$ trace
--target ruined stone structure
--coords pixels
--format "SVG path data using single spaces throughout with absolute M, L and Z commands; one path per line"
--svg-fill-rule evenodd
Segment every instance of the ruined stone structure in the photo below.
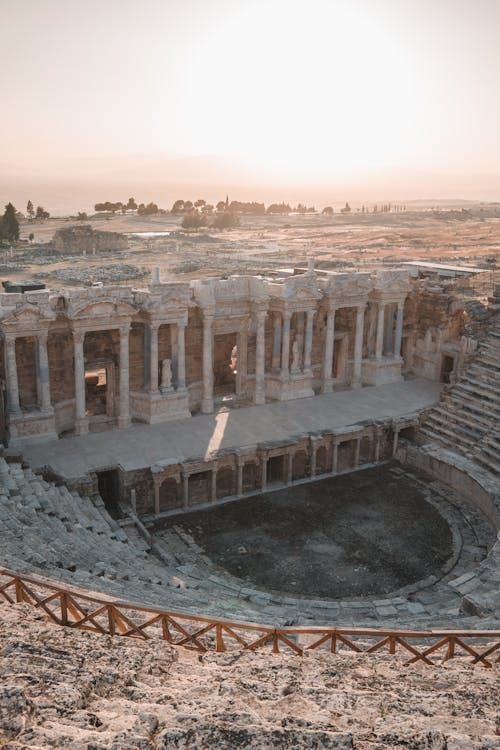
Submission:
M 396 271 L 358 274 L 316 273 L 312 270 L 271 280 L 253 276 L 185 283 L 151 283 L 148 288 L 110 287 L 0 295 L 0 328 L 4 341 L 3 367 L 8 399 L 8 428 L 11 442 L 21 438 L 59 435 L 72 431 L 80 435 L 105 423 L 125 428 L 132 420 L 153 423 L 214 410 L 214 400 L 264 402 L 300 398 L 335 389 L 401 381 L 404 343 L 404 308 L 410 289 L 407 272 Z
M 95 230 L 90 224 L 78 224 L 58 229 L 55 233 L 51 244 L 54 251 L 58 253 L 71 255 L 76 254 L 98 254 L 102 252 L 127 250 L 128 246 L 127 238 L 123 234 L 116 232 Z

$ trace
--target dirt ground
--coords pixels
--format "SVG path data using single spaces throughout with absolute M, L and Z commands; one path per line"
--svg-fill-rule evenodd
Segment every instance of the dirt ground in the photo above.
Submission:
M 15 249 L 12 254 L 7 248 L 0 257 L 0 272 L 3 279 L 37 278 L 53 286 L 89 282 L 93 280 L 136 284 L 148 278 L 152 266 L 160 266 L 163 280 L 189 280 L 195 278 L 236 274 L 271 274 L 278 269 L 304 263 L 309 256 L 314 257 L 318 268 L 342 271 L 352 269 L 369 270 L 381 263 L 395 263 L 407 260 L 422 260 L 493 267 L 500 257 L 500 206 L 476 207 L 470 209 L 409 211 L 404 213 L 334 215 L 330 217 L 320 215 L 254 216 L 241 218 L 241 228 L 228 231 L 204 230 L 187 234 L 181 230 L 181 216 L 162 215 L 151 217 L 118 214 L 110 218 L 98 218 L 91 221 L 94 228 L 129 233 L 129 251 L 95 256 L 60 256 L 49 253 L 45 246 L 58 228 L 76 222 L 63 219 L 50 219 L 43 222 L 27 222 L 21 225 L 21 238 L 26 240 L 31 231 L 35 237 L 33 246 Z
M 405 476 L 397 477 L 384 465 L 357 473 L 293 487 L 174 518 L 170 524 L 186 529 L 215 563 L 234 575 L 262 588 L 299 595 L 337 599 L 387 593 L 436 573 L 453 552 L 449 525 L 433 506 L 425 500 L 421 488 Z

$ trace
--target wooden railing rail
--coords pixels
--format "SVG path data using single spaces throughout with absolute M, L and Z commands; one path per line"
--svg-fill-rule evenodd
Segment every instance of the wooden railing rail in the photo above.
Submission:
M 376 628 L 355 628 L 339 626 L 276 627 L 157 609 L 126 601 L 119 601 L 50 583 L 41 578 L 23 576 L 7 569 L 0 569 L 0 598 L 11 604 L 26 603 L 43 610 L 50 620 L 59 625 L 113 636 L 117 635 L 148 640 L 152 638 L 162 639 L 173 645 L 181 646 L 203 652 L 241 649 L 254 651 L 268 646 L 275 653 L 286 651 L 302 656 L 306 650 L 326 648 L 332 653 L 349 651 L 359 653 L 372 654 L 387 647 L 389 654 L 404 653 L 408 656 L 405 665 L 421 661 L 429 665 L 440 663 L 430 659 L 431 655 L 440 656 L 440 661 L 445 662 L 463 652 L 471 657 L 470 662 L 490 668 L 500 661 L 500 631 L 484 630 L 431 630 L 425 631 Z

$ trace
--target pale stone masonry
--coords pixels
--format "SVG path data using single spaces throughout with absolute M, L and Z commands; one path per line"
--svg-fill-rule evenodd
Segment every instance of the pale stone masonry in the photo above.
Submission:
M 407 305 L 417 319 L 409 297 L 412 287 L 407 270 L 381 270 L 371 273 L 341 273 L 316 271 L 310 266 L 308 270 L 296 269 L 273 278 L 246 276 L 162 284 L 156 268 L 149 286 L 140 290 L 126 286 L 76 288 L 0 295 L 0 330 L 4 343 L 0 371 L 5 383 L 7 407 L 3 414 L 3 436 L 12 442 L 71 433 L 80 434 L 107 426 L 126 427 L 133 421 L 151 424 L 186 417 L 200 411 L 209 415 L 220 402 L 262 403 L 307 397 L 336 390 L 401 381 L 403 372 L 412 370 L 413 343 L 420 334 L 414 322 L 405 323 Z

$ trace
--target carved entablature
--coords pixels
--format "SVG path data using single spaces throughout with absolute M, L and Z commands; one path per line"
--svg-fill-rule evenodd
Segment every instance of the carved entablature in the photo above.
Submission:
M 376 300 L 381 300 L 385 302 L 396 302 L 404 300 L 409 292 L 410 288 L 410 276 L 408 271 L 397 269 L 390 269 L 386 270 L 380 270 L 374 271 L 371 275 L 373 289 L 370 297 Z
M 107 298 L 87 300 L 75 306 L 71 301 L 67 311 L 67 317 L 71 321 L 73 329 L 82 331 L 101 330 L 116 328 L 129 325 L 132 319 L 137 313 L 136 307 L 128 302 L 119 299 Z
M 30 336 L 40 332 L 47 332 L 50 322 L 54 320 L 56 315 L 49 307 L 36 305 L 29 302 L 25 302 L 6 314 L 0 318 L 0 329 L 5 333 L 10 333 L 19 336 Z
M 320 286 L 330 307 L 335 309 L 366 304 L 373 284 L 369 273 L 333 273 L 327 277 L 318 279 Z
M 316 309 L 317 303 L 322 295 L 318 288 L 316 273 L 305 273 L 289 277 L 276 282 L 268 282 L 267 286 L 270 298 L 270 309 L 283 311 L 294 312 L 303 311 L 309 309 Z

